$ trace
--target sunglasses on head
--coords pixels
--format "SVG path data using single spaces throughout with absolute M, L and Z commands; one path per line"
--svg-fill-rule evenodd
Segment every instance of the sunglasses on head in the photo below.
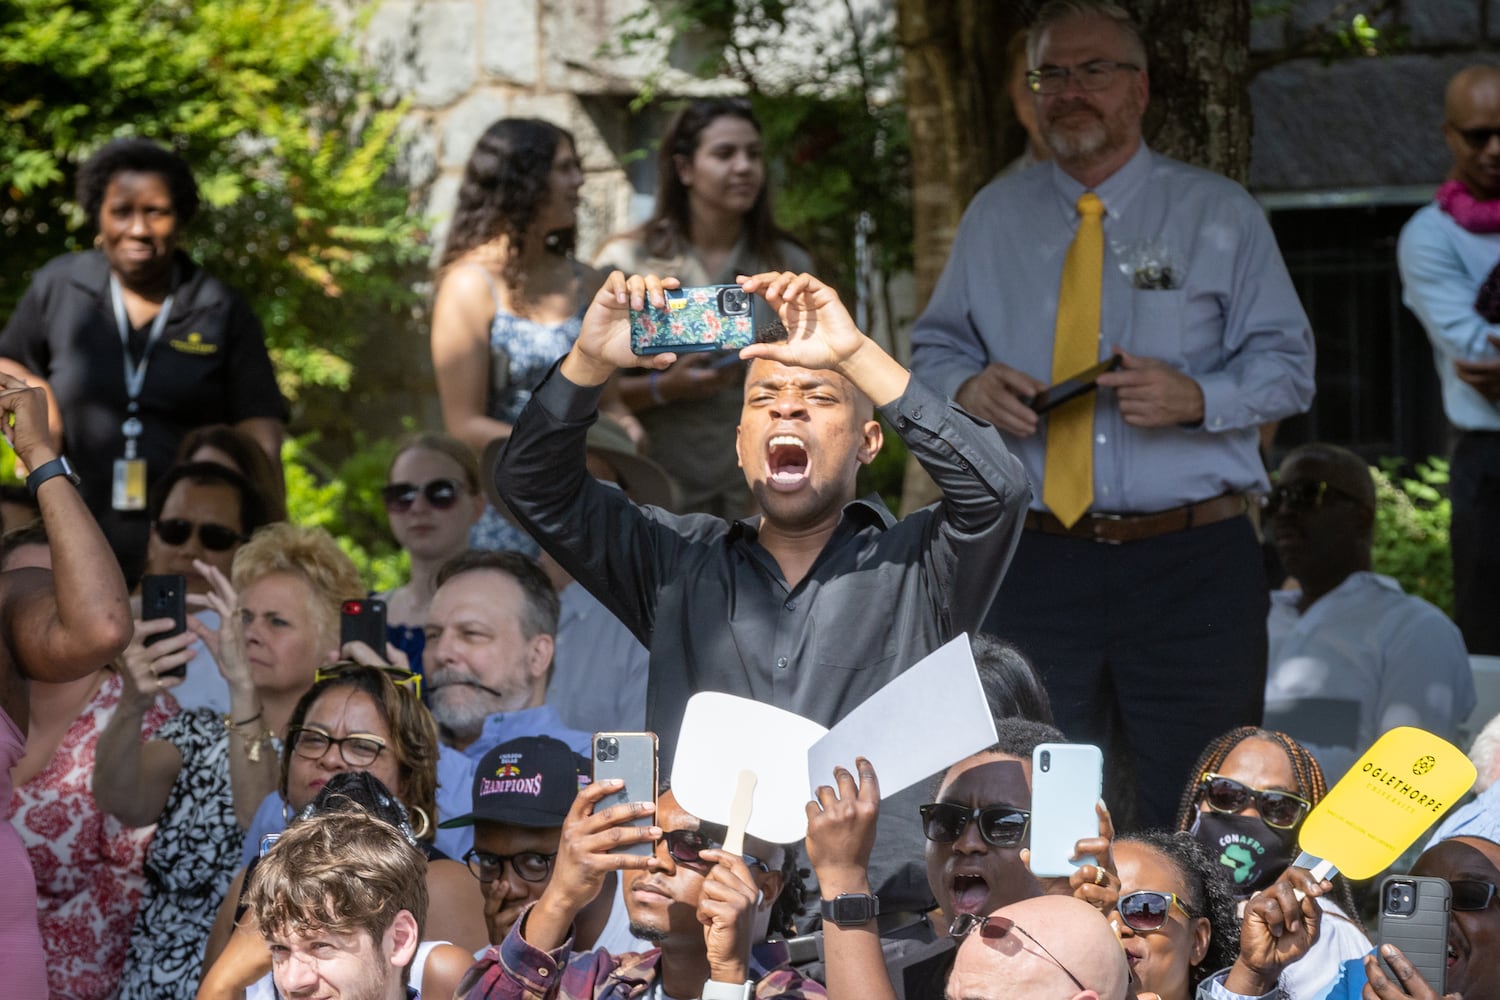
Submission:
M 1116 907 L 1122 921 L 1133 930 L 1146 932 L 1162 930 L 1167 920 L 1170 908 L 1175 905 L 1185 918 L 1192 919 L 1193 915 L 1183 904 L 1176 894 L 1150 890 L 1138 890 L 1118 897 Z
M 381 489 L 381 497 L 388 511 L 395 513 L 406 513 L 412 508 L 419 494 L 425 498 L 429 506 L 437 510 L 446 510 L 454 506 L 461 494 L 469 492 L 462 483 L 453 479 L 438 479 L 421 484 L 398 482 L 388 484 Z
M 313 679 L 315 684 L 338 677 L 343 671 L 366 666 L 370 666 L 384 673 L 398 689 L 405 689 L 420 699 L 422 675 L 413 671 L 390 664 L 368 665 L 345 661 L 317 668 Z
M 1273 486 L 1269 493 L 1257 497 L 1257 502 L 1268 517 L 1274 517 L 1284 508 L 1295 511 L 1308 512 L 1323 507 L 1330 496 L 1365 507 L 1364 501 L 1329 483 L 1322 481 L 1300 481 Z
M 1492 883 L 1476 880 L 1456 880 L 1450 882 L 1451 892 L 1451 908 L 1456 911 L 1478 911 L 1487 909 L 1493 901 L 1497 893 L 1497 887 Z
M 977 821 L 979 834 L 985 842 L 995 847 L 1015 847 L 1024 842 L 1029 826 L 1029 812 L 1013 806 L 995 805 L 972 808 L 958 803 L 934 803 L 920 807 L 924 835 L 928 840 L 944 844 L 956 842 L 971 821 Z
M 243 542 L 245 538 L 240 532 L 225 526 L 208 522 L 198 523 L 183 518 L 157 520 L 152 527 L 162 543 L 175 547 L 185 545 L 196 531 L 200 545 L 206 550 L 219 552 L 226 551 Z
M 1025 938 L 1039 949 L 1043 955 L 1061 970 L 1081 992 L 1088 989 L 1071 970 L 1058 959 L 1039 941 L 1011 918 L 996 914 L 985 916 L 972 913 L 960 913 L 950 926 L 949 935 L 955 939 L 963 939 L 977 930 L 982 938 L 992 940 L 1003 938 L 1012 931 Z
M 1253 802 L 1262 819 L 1270 826 L 1282 829 L 1290 829 L 1296 826 L 1311 808 L 1311 803 L 1299 796 L 1286 791 L 1255 789 L 1233 779 L 1217 774 L 1205 772 L 1200 779 L 1204 801 L 1215 811 L 1225 813 L 1240 813 Z
M 665 831 L 663 837 L 667 846 L 669 855 L 677 862 L 700 871 L 706 871 L 714 863 L 700 855 L 702 851 L 712 849 L 722 849 L 722 843 L 708 836 L 700 830 L 679 830 Z M 742 854 L 741 857 L 747 868 L 757 869 L 763 872 L 769 872 L 769 866 L 761 860 L 748 854 Z
M 1471 149 L 1478 151 L 1485 149 L 1489 144 L 1491 140 L 1500 135 L 1500 128 L 1486 127 L 1464 129 L 1455 127 L 1454 129 Z

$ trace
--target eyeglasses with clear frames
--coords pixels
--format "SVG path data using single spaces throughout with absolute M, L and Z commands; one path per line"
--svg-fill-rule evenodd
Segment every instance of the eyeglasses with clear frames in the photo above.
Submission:
M 1026 80 L 1029 88 L 1035 93 L 1046 95 L 1058 94 L 1065 90 L 1071 78 L 1082 91 L 1098 91 L 1108 88 L 1118 70 L 1140 71 L 1140 67 L 1132 63 L 1109 60 L 1093 60 L 1076 67 L 1067 67 L 1046 65 L 1026 72 Z

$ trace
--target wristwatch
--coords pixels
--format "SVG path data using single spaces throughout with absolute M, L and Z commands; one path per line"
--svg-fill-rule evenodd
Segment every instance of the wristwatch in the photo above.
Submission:
M 26 482 L 31 495 L 35 497 L 40 486 L 47 481 L 58 476 L 66 476 L 76 489 L 80 484 L 81 480 L 71 463 L 65 456 L 59 456 L 54 459 L 39 466 L 28 475 Z
M 704 983 L 701 993 L 701 1000 L 754 1000 L 754 984 L 751 980 L 743 983 L 727 983 L 709 980 Z
M 852 894 L 844 893 L 831 900 L 825 899 L 821 900 L 821 913 L 823 918 L 841 927 L 856 927 L 864 925 L 879 915 L 880 910 L 878 897 L 872 894 Z

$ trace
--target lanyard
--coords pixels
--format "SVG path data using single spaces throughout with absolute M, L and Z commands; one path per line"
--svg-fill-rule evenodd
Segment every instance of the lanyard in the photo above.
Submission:
M 112 302 L 122 347 L 125 386 L 128 400 L 128 412 L 133 416 L 139 409 L 138 401 L 143 385 L 153 348 L 161 336 L 169 317 L 175 298 L 175 292 L 167 296 L 152 323 L 139 365 L 133 360 L 129 347 L 130 327 L 118 278 L 110 274 L 110 289 Z M 137 437 L 140 432 L 138 428 L 133 435 L 126 430 L 127 437 Z M 176 275 L 174 270 L 173 288 L 176 284 Z

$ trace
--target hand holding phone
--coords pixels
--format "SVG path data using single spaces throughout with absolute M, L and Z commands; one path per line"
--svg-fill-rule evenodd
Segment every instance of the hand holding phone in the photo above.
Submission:
M 1038 414 L 1042 414 L 1086 393 L 1096 390 L 1098 377 L 1104 373 L 1117 370 L 1123 362 L 1123 355 L 1115 354 L 1105 360 L 1045 389 L 1031 398 L 1028 404 L 1032 410 Z
M 1099 859 L 1088 855 L 1074 862 L 1072 857 L 1078 841 L 1097 836 L 1100 825 L 1095 806 L 1102 794 L 1102 753 L 1098 747 L 1084 744 L 1044 743 L 1033 750 L 1030 849 L 1029 865 L 1032 873 L 1040 877 L 1069 877 L 1080 866 L 1098 864 Z
M 658 740 L 654 733 L 599 732 L 594 735 L 593 780 L 622 779 L 625 786 L 602 799 L 595 811 L 601 811 L 615 805 L 632 802 L 656 802 L 658 782 Z M 650 857 L 654 852 L 655 845 L 651 842 L 635 842 L 617 846 L 610 852 Z M 639 828 L 649 827 L 656 823 L 654 815 L 642 815 L 632 820 L 627 825 Z
M 735 283 L 670 289 L 664 290 L 665 306 L 658 308 L 647 301 L 644 309 L 630 312 L 631 348 L 639 356 L 668 353 L 736 351 L 756 341 L 756 305 L 754 297 Z
M 1451 886 L 1442 878 L 1406 875 L 1393 875 L 1386 878 L 1381 884 L 1378 938 L 1381 943 L 1395 945 L 1426 983 L 1439 996 L 1444 995 L 1447 963 L 1447 935 L 1451 902 Z
M 171 629 L 151 635 L 144 640 L 143 645 L 149 646 L 170 636 L 179 635 L 186 631 L 186 578 L 180 574 L 146 575 L 141 580 L 141 619 L 145 621 L 167 618 L 174 622 Z M 161 676 L 186 677 L 186 663 L 161 671 Z
M 384 600 L 377 598 L 344 600 L 341 608 L 340 629 L 340 648 L 353 641 L 363 642 L 378 655 L 385 654 L 386 638 L 386 606 Z

